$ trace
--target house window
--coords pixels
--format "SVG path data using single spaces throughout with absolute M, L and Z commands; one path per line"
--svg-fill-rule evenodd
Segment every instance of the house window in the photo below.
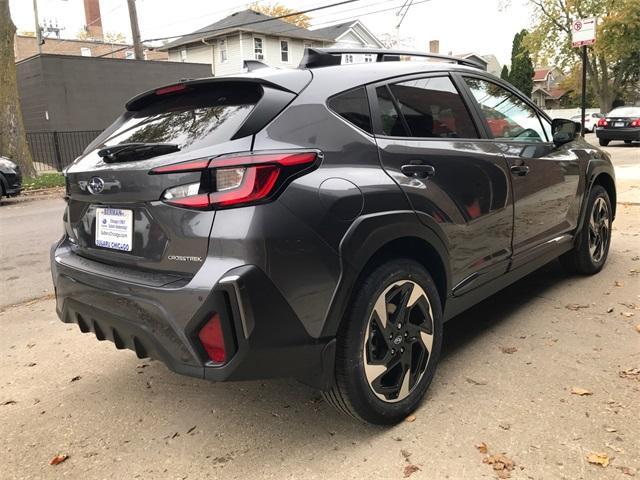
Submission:
M 289 45 L 288 41 L 284 40 L 281 40 L 280 43 L 281 57 L 281 61 L 287 63 L 289 60 Z
M 264 60 L 264 39 L 259 37 L 254 37 L 254 58 L 257 60 Z
M 369 54 L 365 54 L 364 57 L 364 61 L 365 63 L 369 63 L 373 62 L 373 55 Z
M 354 58 L 352 54 L 347 54 L 343 55 L 343 63 L 346 64 L 350 64 L 354 62 Z
M 220 39 L 218 43 L 219 47 L 220 57 L 220 62 L 225 64 L 228 60 L 226 39 Z
M 185 48 L 180 51 L 180 61 L 182 62 L 186 62 L 187 60 L 187 49 Z
M 91 49 L 87 47 L 81 47 L 80 50 L 81 56 L 90 57 L 92 56 Z
M 135 55 L 133 51 L 131 50 L 126 50 L 125 53 L 125 58 L 128 59 L 134 59 L 135 57 Z

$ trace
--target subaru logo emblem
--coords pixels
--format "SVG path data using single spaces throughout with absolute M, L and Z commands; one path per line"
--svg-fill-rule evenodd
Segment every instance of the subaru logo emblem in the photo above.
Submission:
M 104 189 L 104 182 L 101 178 L 97 177 L 92 177 L 89 181 L 87 185 L 89 192 L 93 194 L 97 194 L 101 193 Z

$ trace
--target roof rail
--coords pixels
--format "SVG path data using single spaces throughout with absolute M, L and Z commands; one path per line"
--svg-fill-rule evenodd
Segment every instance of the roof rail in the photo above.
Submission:
M 402 56 L 425 57 L 477 68 L 484 70 L 484 67 L 478 63 L 471 60 L 451 56 L 414 51 L 379 49 L 369 49 L 355 48 L 351 49 L 333 48 L 306 48 L 302 59 L 299 68 L 314 68 L 337 65 L 341 64 L 341 55 L 346 54 L 363 54 L 376 55 L 376 62 L 395 61 L 400 61 Z

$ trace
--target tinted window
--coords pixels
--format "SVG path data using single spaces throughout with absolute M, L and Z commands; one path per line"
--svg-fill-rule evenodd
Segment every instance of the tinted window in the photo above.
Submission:
M 335 96 L 328 100 L 328 104 L 329 108 L 349 122 L 370 133 L 372 132 L 370 115 L 368 101 L 364 87 L 360 87 Z
M 399 108 L 404 125 L 408 130 L 408 136 L 426 138 L 478 138 L 477 132 L 469 114 L 463 102 L 451 81 L 448 77 L 433 77 L 407 81 L 389 85 L 389 89 Z M 383 126 L 391 121 L 384 118 L 385 112 L 382 104 L 388 104 L 391 98 L 385 98 L 382 90 L 378 89 Z M 392 135 L 400 135 L 387 129 L 385 133 Z M 400 132 L 400 125 L 390 127 Z
M 112 133 L 104 143 L 105 147 L 124 143 L 175 143 L 181 145 L 181 151 L 193 150 L 229 140 L 242 124 L 261 97 L 262 91 L 261 87 L 230 85 L 198 89 L 166 95 L 166 99 L 161 96 L 151 104 L 138 111 L 131 112 L 121 125 Z
M 396 136 L 409 136 L 395 106 L 390 92 L 387 86 L 383 86 L 376 89 L 378 101 L 378 105 L 381 122 L 382 131 L 385 135 Z
M 546 136 L 542 125 L 535 110 L 518 97 L 502 87 L 491 82 L 474 78 L 466 78 L 465 80 L 475 98 L 479 104 L 483 115 L 493 137 L 506 140 L 529 141 L 535 141 L 539 142 L 546 141 Z

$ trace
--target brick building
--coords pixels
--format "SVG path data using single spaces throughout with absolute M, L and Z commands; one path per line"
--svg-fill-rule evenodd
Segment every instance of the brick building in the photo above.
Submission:
M 120 43 L 109 43 L 98 40 L 87 40 L 69 39 L 47 38 L 42 46 L 42 54 L 48 54 L 71 55 L 93 57 L 104 56 L 109 58 L 130 59 L 134 59 L 134 52 L 133 45 Z M 16 35 L 14 39 L 14 47 L 15 61 L 17 62 L 38 54 L 37 40 L 34 36 Z M 144 49 L 145 60 L 168 60 L 168 54 L 167 52 Z

